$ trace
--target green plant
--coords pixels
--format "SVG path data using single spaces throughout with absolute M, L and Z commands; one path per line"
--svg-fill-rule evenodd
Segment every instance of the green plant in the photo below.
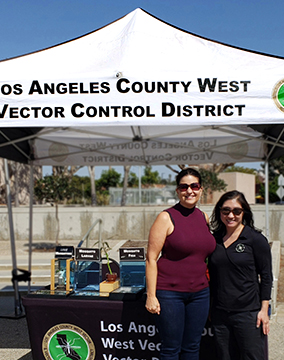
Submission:
M 109 187 L 116 187 L 119 185 L 120 181 L 121 174 L 119 174 L 116 170 L 112 169 L 108 169 L 110 170 L 103 170 L 101 175 L 100 179 L 96 180 L 96 188 L 98 191 L 102 191 L 107 190 L 108 192 Z
M 146 186 L 152 185 L 155 184 L 159 184 L 161 180 L 158 171 L 152 171 L 152 167 L 150 166 L 146 166 L 144 170 L 144 174 L 141 179 L 142 184 Z
M 107 259 L 107 264 L 109 271 L 110 274 L 112 274 L 112 270 L 111 269 L 109 256 L 108 251 L 112 249 L 111 248 L 108 243 L 109 242 L 104 241 L 102 242 L 102 246 L 101 248 L 105 255 Z
M 274 180 L 269 181 L 269 202 L 272 203 L 279 201 L 280 199 L 276 192 L 277 192 L 279 186 L 278 185 L 278 176 L 273 179 Z M 265 197 L 265 188 L 264 184 L 261 184 L 259 190 L 259 195 L 261 195 L 264 199 Z
M 217 191 L 226 190 L 227 185 L 224 181 L 224 180 L 218 178 L 218 174 L 210 170 L 205 170 L 207 169 L 200 168 L 199 171 L 201 175 L 203 186 L 204 202 L 207 203 L 207 195 L 209 190 L 213 191 Z

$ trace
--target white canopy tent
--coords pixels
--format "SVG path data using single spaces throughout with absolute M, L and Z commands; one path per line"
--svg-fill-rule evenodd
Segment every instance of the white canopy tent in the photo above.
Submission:
M 248 51 L 205 39 L 172 26 L 154 17 L 141 9 L 137 9 L 120 19 L 96 31 L 59 45 L 33 53 L 0 62 L 0 156 L 17 161 L 38 165 L 121 165 L 190 164 L 264 161 L 283 154 L 284 94 L 284 58 Z
M 137 9 L 124 17 L 98 30 L 79 38 L 41 51 L 0 62 L 0 106 L 1 130 L 6 139 L 2 139 L 1 150 L 9 159 L 18 157 L 7 146 L 7 140 L 19 147 L 25 142 L 26 148 L 17 160 L 42 165 L 114 165 L 129 164 L 138 165 L 149 164 L 201 163 L 259 161 L 267 156 L 267 145 L 273 144 L 274 140 L 263 142 L 263 133 L 251 130 L 247 125 L 272 124 L 283 124 L 284 118 L 283 83 L 284 59 L 243 50 L 202 38 L 169 25 L 140 9 Z

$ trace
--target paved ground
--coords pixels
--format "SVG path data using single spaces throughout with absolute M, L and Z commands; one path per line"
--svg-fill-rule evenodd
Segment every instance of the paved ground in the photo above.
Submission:
M 9 315 L 14 316 L 14 297 L 5 295 L 0 291 L 0 356 L 0 360 L 38 360 L 32 358 L 27 325 L 25 317 L 18 319 L 6 318 L 2 317 Z M 276 312 L 271 318 L 271 329 L 269 337 L 269 360 L 282 360 L 284 355 L 284 291 L 282 291 L 284 287 L 284 264 L 282 263 L 279 281 L 278 302 Z M 9 243 L 0 241 L 0 264 L 12 262 L 9 248 Z M 23 242 L 21 246 L 17 246 L 17 253 L 19 262 L 29 262 L 25 245 Z M 39 261 L 43 258 L 51 259 L 53 257 L 53 253 L 47 253 L 43 254 L 39 253 L 33 253 L 33 261 Z M 115 258 L 118 247 L 123 245 L 121 243 L 116 245 L 112 244 L 113 248 L 113 252 L 112 256 Z M 7 289 L 8 284 L 0 283 L 0 290 L 5 287 Z M 32 284 L 32 286 L 36 286 L 36 284 Z M 9 285 L 11 289 L 13 288 Z
M 38 360 L 32 358 L 29 339 L 28 330 L 25 317 L 17 320 L 0 318 L 0 327 L 1 331 L 0 342 L 0 359 L 7 360 Z M 278 312 L 277 316 L 273 316 L 271 320 L 271 329 L 269 337 L 269 360 L 282 360 L 284 351 L 284 303 L 281 303 L 278 307 Z M 0 296 L 0 308 L 6 307 L 8 309 L 13 313 L 13 309 L 11 305 L 13 304 L 13 297 Z
M 16 319 L 10 319 L 0 318 L 0 327 L 1 331 L 0 342 L 0 360 L 37 360 L 32 358 L 26 318 Z M 5 296 L 0 296 L 0 306 L 2 313 L 5 307 L 6 311 L 7 309 L 7 313 L 13 314 L 13 298 Z

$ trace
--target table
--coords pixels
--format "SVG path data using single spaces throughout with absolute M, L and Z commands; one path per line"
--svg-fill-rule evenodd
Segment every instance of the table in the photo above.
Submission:
M 33 357 L 36 360 L 61 360 L 65 359 L 82 360 L 158 360 L 160 341 L 154 322 L 154 317 L 145 308 L 145 298 L 133 301 L 119 301 L 106 299 L 58 298 L 47 298 L 32 296 L 27 296 L 22 299 L 25 308 Z M 202 338 L 200 360 L 215 360 L 213 339 L 210 324 L 206 324 Z

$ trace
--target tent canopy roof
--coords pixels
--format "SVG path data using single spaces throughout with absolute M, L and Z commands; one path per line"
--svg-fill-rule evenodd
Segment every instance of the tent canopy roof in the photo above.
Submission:
M 284 122 L 283 80 L 284 66 L 283 58 L 248 51 L 205 39 L 165 23 L 139 8 L 120 19 L 98 30 L 68 42 L 30 54 L 0 62 L 0 116 L 1 120 L 0 137 L 0 156 L 22 162 L 46 165 L 115 165 L 128 164 L 132 165 L 155 164 L 242 162 L 262 161 L 269 153 L 271 157 L 282 155 L 283 148 L 281 136 Z M 277 148 L 272 147 L 279 136 Z

